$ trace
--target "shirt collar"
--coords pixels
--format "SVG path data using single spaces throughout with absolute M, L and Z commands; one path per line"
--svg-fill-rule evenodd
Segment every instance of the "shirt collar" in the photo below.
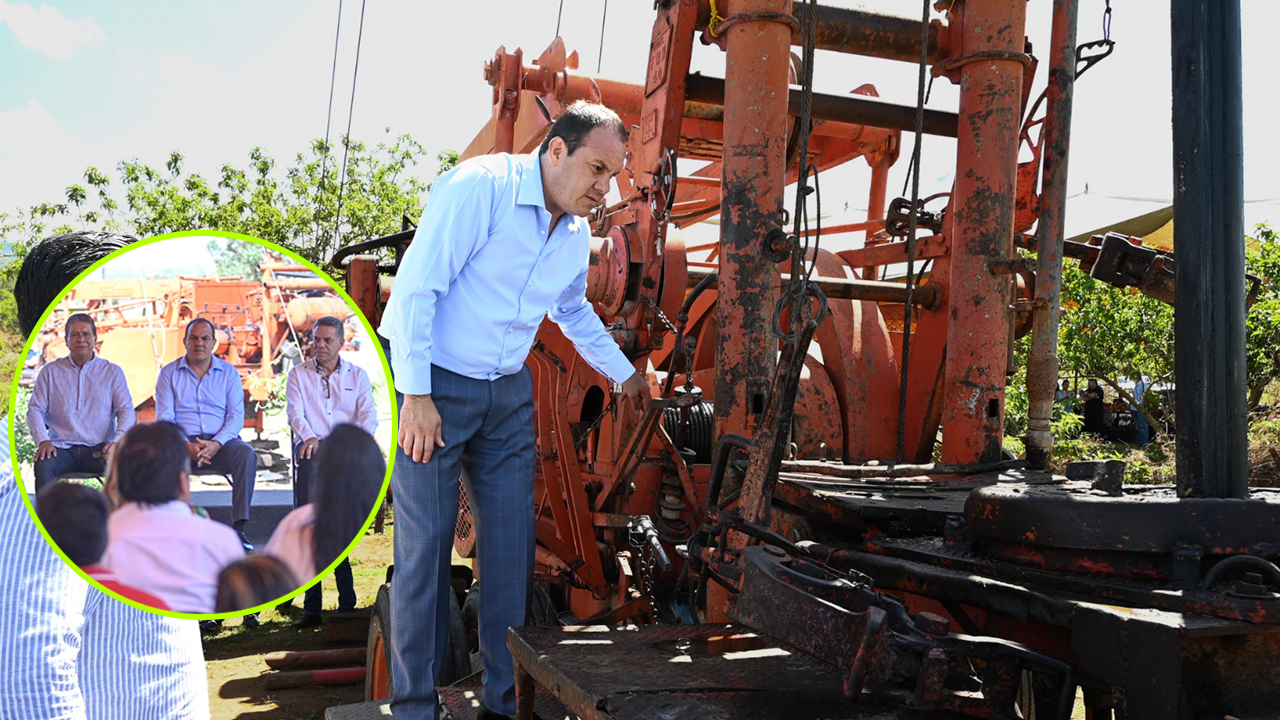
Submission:
M 98 360 L 100 356 L 95 351 L 92 357 L 82 366 L 78 367 L 82 370 L 88 368 Z M 77 367 L 70 354 L 63 356 L 68 364 L 73 368 Z
M 536 206 L 547 212 L 545 202 L 545 194 L 542 180 L 540 156 L 537 152 L 529 154 L 516 156 L 516 162 L 521 168 L 520 183 L 517 192 L 517 203 Z
M 515 156 L 516 162 L 522 169 L 517 192 L 517 203 L 524 205 L 536 206 L 540 210 L 540 214 L 550 219 L 550 212 L 546 207 L 546 200 L 541 171 L 540 154 L 536 151 L 534 153 Z M 567 220 L 563 227 L 570 233 L 576 233 L 586 224 L 586 219 L 566 212 Z
M 320 374 L 321 370 L 317 360 L 314 358 L 310 358 L 307 362 L 315 373 Z M 344 360 L 339 356 L 339 361 L 335 369 L 331 375 L 337 375 L 344 371 Z
M 190 368 L 186 353 L 178 358 L 176 367 L 180 369 L 185 368 L 194 373 Z M 222 369 L 219 364 L 220 358 L 212 355 L 209 372 Z

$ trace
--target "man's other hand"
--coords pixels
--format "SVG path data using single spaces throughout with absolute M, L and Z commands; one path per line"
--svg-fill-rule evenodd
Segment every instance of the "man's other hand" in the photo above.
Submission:
M 652 398 L 651 390 L 646 378 L 637 372 L 635 373 L 622 384 L 622 393 L 633 403 L 634 403 L 640 412 L 644 412 L 647 408 Z
M 441 418 L 430 395 L 404 395 L 400 415 L 398 443 L 405 453 L 416 462 L 429 462 L 436 447 L 444 447 Z
M 36 451 L 34 459 L 36 461 L 42 461 L 51 457 L 55 457 L 57 453 L 57 448 L 49 441 L 47 440 L 40 443 Z
M 311 459 L 318 447 L 319 442 L 318 438 L 310 438 L 302 443 L 299 449 L 299 457 L 303 459 Z
M 199 456 L 202 461 L 201 465 L 209 464 L 213 458 L 222 448 L 222 443 L 216 440 L 199 440 L 202 447 Z

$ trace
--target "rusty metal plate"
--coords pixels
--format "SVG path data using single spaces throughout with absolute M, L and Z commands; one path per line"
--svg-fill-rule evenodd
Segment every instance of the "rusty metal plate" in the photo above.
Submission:
M 889 720 L 907 716 L 892 706 L 850 701 L 843 696 L 840 677 L 835 668 L 736 623 L 695 625 L 664 625 L 625 629 L 588 626 L 557 628 L 511 628 L 507 639 L 517 663 L 530 672 L 538 686 L 552 688 L 568 709 L 582 716 L 614 718 L 618 720 L 670 718 L 731 718 L 741 720 L 781 718 L 846 718 L 850 720 Z
M 652 42 L 646 79 L 646 98 L 666 83 L 670 52 L 671 26 L 666 26 Z
M 477 720 L 480 707 L 480 698 L 482 687 L 482 672 L 476 672 L 452 685 L 438 688 L 439 698 L 446 712 L 445 720 Z M 538 687 L 536 691 L 534 710 L 536 720 L 572 720 L 573 717 L 555 697 L 545 689 Z
M 1059 486 L 1034 486 L 1005 484 L 984 488 L 970 495 L 965 513 L 969 527 L 977 539 L 991 539 L 1048 547 L 1087 550 L 1156 553 L 1170 553 L 1179 545 L 1194 544 L 1206 555 L 1225 555 L 1254 552 L 1260 547 L 1280 548 L 1280 491 L 1254 488 L 1250 500 L 1207 498 L 1178 498 L 1172 486 L 1127 487 L 1119 498 L 1092 489 L 1088 483 L 1066 483 Z

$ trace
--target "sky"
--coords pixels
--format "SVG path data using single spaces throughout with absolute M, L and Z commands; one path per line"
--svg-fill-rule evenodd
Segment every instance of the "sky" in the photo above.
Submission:
M 582 71 L 642 84 L 654 12 L 650 0 L 494 0 L 468 3 L 383 0 L 362 5 L 358 0 L 212 0 L 101 2 L 70 0 L 47 3 L 0 0 L 0 213 L 41 202 L 58 201 L 89 165 L 110 171 L 125 158 L 160 166 L 174 149 L 186 154 L 188 167 L 211 177 L 224 162 L 245 166 L 250 149 L 259 145 L 285 167 L 316 138 L 341 136 L 350 121 L 352 137 L 371 143 L 407 132 L 434 153 L 465 147 L 490 116 L 490 91 L 481 69 L 500 46 L 523 49 L 527 60 L 538 56 L 559 30 L 569 49 L 580 51 Z M 1137 215 L 1172 199 L 1168 4 L 1154 0 L 1115 0 L 1111 33 L 1116 52 L 1080 80 L 1076 92 L 1069 176 L 1069 193 L 1114 199 Z M 1243 0 L 1246 221 L 1280 220 L 1280 147 L 1271 130 L 1280 109 L 1269 50 L 1280 19 L 1280 2 Z M 914 65 L 821 52 L 815 64 L 815 90 L 839 95 L 871 81 L 885 100 L 914 105 L 917 73 Z M 824 212 L 864 212 L 869 171 L 859 160 L 823 181 Z M 923 147 L 922 196 L 950 189 L 955 141 L 927 138 Z M 1030 0 L 1028 34 L 1037 49 L 1048 49 L 1050 0 Z M 1100 38 L 1104 0 L 1080 0 L 1079 41 Z M 693 69 L 723 78 L 725 61 L 718 48 L 695 45 Z M 914 16 L 917 2 L 826 0 L 831 3 Z M 938 79 L 931 90 L 929 107 L 954 111 L 959 93 L 949 81 Z M 911 136 L 904 133 L 904 152 L 890 179 L 891 197 L 903 189 Z M 1096 217 L 1073 217 L 1068 210 L 1068 231 L 1100 225 Z M 434 161 L 419 167 L 424 180 L 434 176 Z M 1044 61 L 1033 94 L 1043 89 Z M 330 77 L 335 78 L 330 112 Z

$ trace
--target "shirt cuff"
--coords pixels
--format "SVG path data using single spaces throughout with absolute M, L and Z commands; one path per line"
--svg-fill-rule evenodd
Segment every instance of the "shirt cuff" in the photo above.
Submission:
M 622 383 L 629 379 L 632 375 L 636 373 L 636 369 L 623 353 L 619 350 L 613 357 L 607 360 L 603 369 L 605 373 L 613 382 Z
M 393 376 L 396 390 L 405 395 L 428 395 L 432 393 L 431 378 L 431 370 L 430 365 L 423 367 L 400 360 L 392 359 Z
M 232 440 L 239 437 L 239 433 L 235 433 L 223 432 L 213 437 L 212 439 L 220 443 L 224 447 Z

